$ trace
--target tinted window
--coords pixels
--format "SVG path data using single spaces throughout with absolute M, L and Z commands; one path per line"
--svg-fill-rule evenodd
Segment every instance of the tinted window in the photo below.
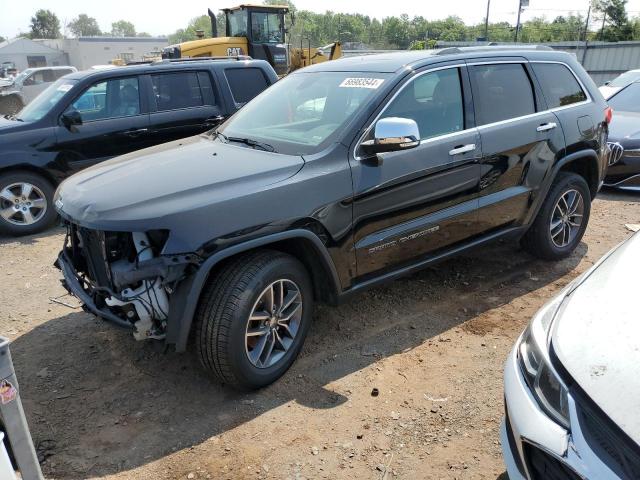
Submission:
M 58 69 L 53 71 L 54 77 L 56 80 L 70 73 L 72 73 L 72 70 L 68 69 Z
M 463 130 L 464 126 L 463 99 L 459 74 L 459 70 L 454 68 L 428 73 L 420 76 L 406 85 L 383 113 L 382 118 L 391 117 L 409 118 L 415 120 L 418 125 L 420 133 L 422 139 Z
M 608 104 L 616 111 L 623 111 L 640 113 L 640 83 L 633 83 L 617 93 L 608 100 Z
M 496 64 L 494 65 L 483 65 L 470 67 L 470 73 L 472 81 L 477 125 L 482 125 L 535 113 L 535 102 L 531 82 L 522 64 Z
M 549 108 L 554 108 L 571 104 L 586 100 L 587 98 L 584 92 L 576 79 L 569 69 L 565 66 L 560 64 L 532 63 L 532 67 L 541 87 Z
M 23 84 L 27 86 L 34 85 L 39 85 L 45 83 L 54 82 L 54 76 L 52 70 L 41 70 L 35 72 L 27 78 L 25 80 Z
M 267 88 L 268 83 L 261 69 L 257 68 L 235 68 L 231 69 L 225 69 L 225 73 L 233 96 L 236 103 L 246 103 Z
M 140 103 L 138 79 L 136 76 L 122 79 L 113 79 L 96 83 L 88 89 L 76 100 L 71 105 L 68 110 L 76 110 L 81 114 L 83 121 L 90 121 L 138 115 L 140 112 Z
M 158 111 L 163 111 L 202 106 L 205 102 L 203 92 L 200 87 L 200 79 L 203 82 L 208 100 L 211 101 L 212 93 L 211 82 L 207 75 L 199 75 L 198 72 L 184 72 L 178 73 L 156 74 L 151 76 Z

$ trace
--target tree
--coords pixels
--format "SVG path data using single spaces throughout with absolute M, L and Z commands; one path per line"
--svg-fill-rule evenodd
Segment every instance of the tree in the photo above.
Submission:
M 620 41 L 633 39 L 633 27 L 629 22 L 626 10 L 626 6 L 627 0 L 594 0 L 593 9 L 602 15 L 603 23 L 603 27 L 600 32 L 599 39 L 607 41 Z
M 132 23 L 125 20 L 120 20 L 116 22 L 113 22 L 111 26 L 112 26 L 111 35 L 118 37 L 136 37 L 136 32 L 135 27 Z
M 169 43 L 174 44 L 197 39 L 197 31 L 202 29 L 205 37 L 211 37 L 212 33 L 210 17 L 207 15 L 201 15 L 190 20 L 186 28 L 178 30 L 169 36 Z M 217 18 L 218 33 L 224 36 L 224 27 L 221 24 L 220 19 L 224 20 L 224 16 L 218 15 Z
M 55 14 L 49 10 L 39 9 L 31 19 L 31 24 L 30 26 L 31 30 L 29 34 L 31 38 L 53 39 L 61 37 L 60 28 L 60 24 L 59 20 Z
M 152 37 L 152 35 L 150 33 L 146 32 L 138 32 L 136 36 L 139 37 Z
M 83 13 L 78 15 L 78 17 L 71 21 L 68 25 L 69 29 L 73 35 L 77 37 L 84 36 L 99 36 L 103 34 L 100 29 L 96 19 L 87 15 Z

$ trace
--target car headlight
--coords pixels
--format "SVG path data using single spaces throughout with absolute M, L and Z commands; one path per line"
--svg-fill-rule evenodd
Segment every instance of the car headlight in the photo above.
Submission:
M 557 376 L 550 364 L 547 347 L 547 338 L 549 329 L 554 316 L 563 299 L 564 295 L 560 295 L 540 310 L 533 319 L 523 335 L 518 350 L 518 357 L 521 369 L 526 382 L 539 405 L 551 418 L 565 428 L 569 429 L 568 393 L 566 388 Z

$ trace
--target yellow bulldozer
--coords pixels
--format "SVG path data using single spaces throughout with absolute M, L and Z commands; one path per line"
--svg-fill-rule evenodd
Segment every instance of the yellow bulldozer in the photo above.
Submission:
M 287 5 L 255 5 L 243 4 L 236 7 L 221 9 L 225 16 L 226 36 L 218 37 L 216 16 L 209 8 L 208 13 L 211 20 L 212 38 L 204 38 L 204 32 L 198 31 L 199 39 L 165 47 L 162 52 L 162 59 L 205 57 L 236 56 L 248 55 L 253 58 L 267 60 L 280 76 L 302 67 L 338 58 L 342 55 L 341 42 L 335 42 L 324 47 L 313 48 L 309 45 L 294 46 L 286 43 L 285 15 L 290 11 Z

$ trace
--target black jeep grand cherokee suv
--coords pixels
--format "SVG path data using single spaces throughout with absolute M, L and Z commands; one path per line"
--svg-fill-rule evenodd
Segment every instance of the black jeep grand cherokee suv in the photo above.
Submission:
M 223 381 L 241 388 L 257 388 L 273 382 L 287 370 L 300 350 L 311 321 L 314 301 L 336 302 L 350 294 L 498 238 L 519 237 L 527 251 L 551 261 L 569 255 L 580 241 L 589 219 L 591 201 L 600 187 L 606 162 L 607 105 L 589 76 L 570 55 L 537 48 L 504 50 L 495 48 L 408 52 L 342 59 L 296 71 L 262 93 L 214 132 L 134 153 L 98 165 L 66 180 L 57 191 L 56 206 L 68 225 L 68 235 L 57 263 L 63 272 L 65 285 L 96 315 L 133 330 L 136 339 L 155 338 L 184 351 L 191 332 L 202 364 Z

